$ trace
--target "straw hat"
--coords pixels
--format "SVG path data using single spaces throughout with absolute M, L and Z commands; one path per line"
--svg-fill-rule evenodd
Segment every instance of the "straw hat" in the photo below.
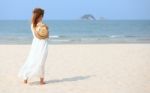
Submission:
M 43 26 L 40 26 L 38 31 L 37 34 L 43 39 L 48 38 L 48 33 L 49 35 L 48 28 L 46 25 L 41 25 Z

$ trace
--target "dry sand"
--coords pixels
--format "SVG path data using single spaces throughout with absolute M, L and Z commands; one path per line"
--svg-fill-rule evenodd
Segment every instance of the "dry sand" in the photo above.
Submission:
M 79 44 L 65 45 L 49 45 L 49 53 L 48 58 L 46 62 L 46 67 L 45 78 L 47 84 L 43 86 L 39 85 L 38 78 L 32 78 L 27 85 L 23 84 L 21 79 L 17 77 L 20 67 L 23 65 L 28 54 L 30 49 L 30 45 L 0 45 L 0 93 L 150 93 L 150 44 L 90 44 L 84 44 L 86 45 Z

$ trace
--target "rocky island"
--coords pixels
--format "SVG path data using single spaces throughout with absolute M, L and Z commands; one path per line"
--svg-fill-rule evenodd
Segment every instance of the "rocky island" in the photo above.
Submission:
M 82 16 L 81 19 L 82 20 L 96 20 L 96 19 L 93 15 L 89 14 L 86 14 Z

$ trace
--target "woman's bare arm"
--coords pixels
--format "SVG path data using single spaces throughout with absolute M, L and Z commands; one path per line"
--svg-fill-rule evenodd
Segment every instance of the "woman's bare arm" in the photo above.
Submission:
M 44 39 L 38 35 L 37 31 L 34 31 L 35 35 L 38 39 Z

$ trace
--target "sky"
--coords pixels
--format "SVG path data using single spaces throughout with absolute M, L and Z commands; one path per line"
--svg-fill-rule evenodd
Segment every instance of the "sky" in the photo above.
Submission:
M 45 14 L 44 19 L 49 20 L 71 20 L 78 19 L 85 14 L 91 14 L 97 18 L 95 19 L 99 19 L 100 17 L 104 17 L 107 19 L 121 20 L 124 19 L 131 20 L 129 19 L 146 20 L 150 20 L 150 0 L 0 0 L 0 20 L 23 20 L 30 19 L 32 14 L 32 10 L 36 7 L 39 7 L 44 9 L 45 10 Z

